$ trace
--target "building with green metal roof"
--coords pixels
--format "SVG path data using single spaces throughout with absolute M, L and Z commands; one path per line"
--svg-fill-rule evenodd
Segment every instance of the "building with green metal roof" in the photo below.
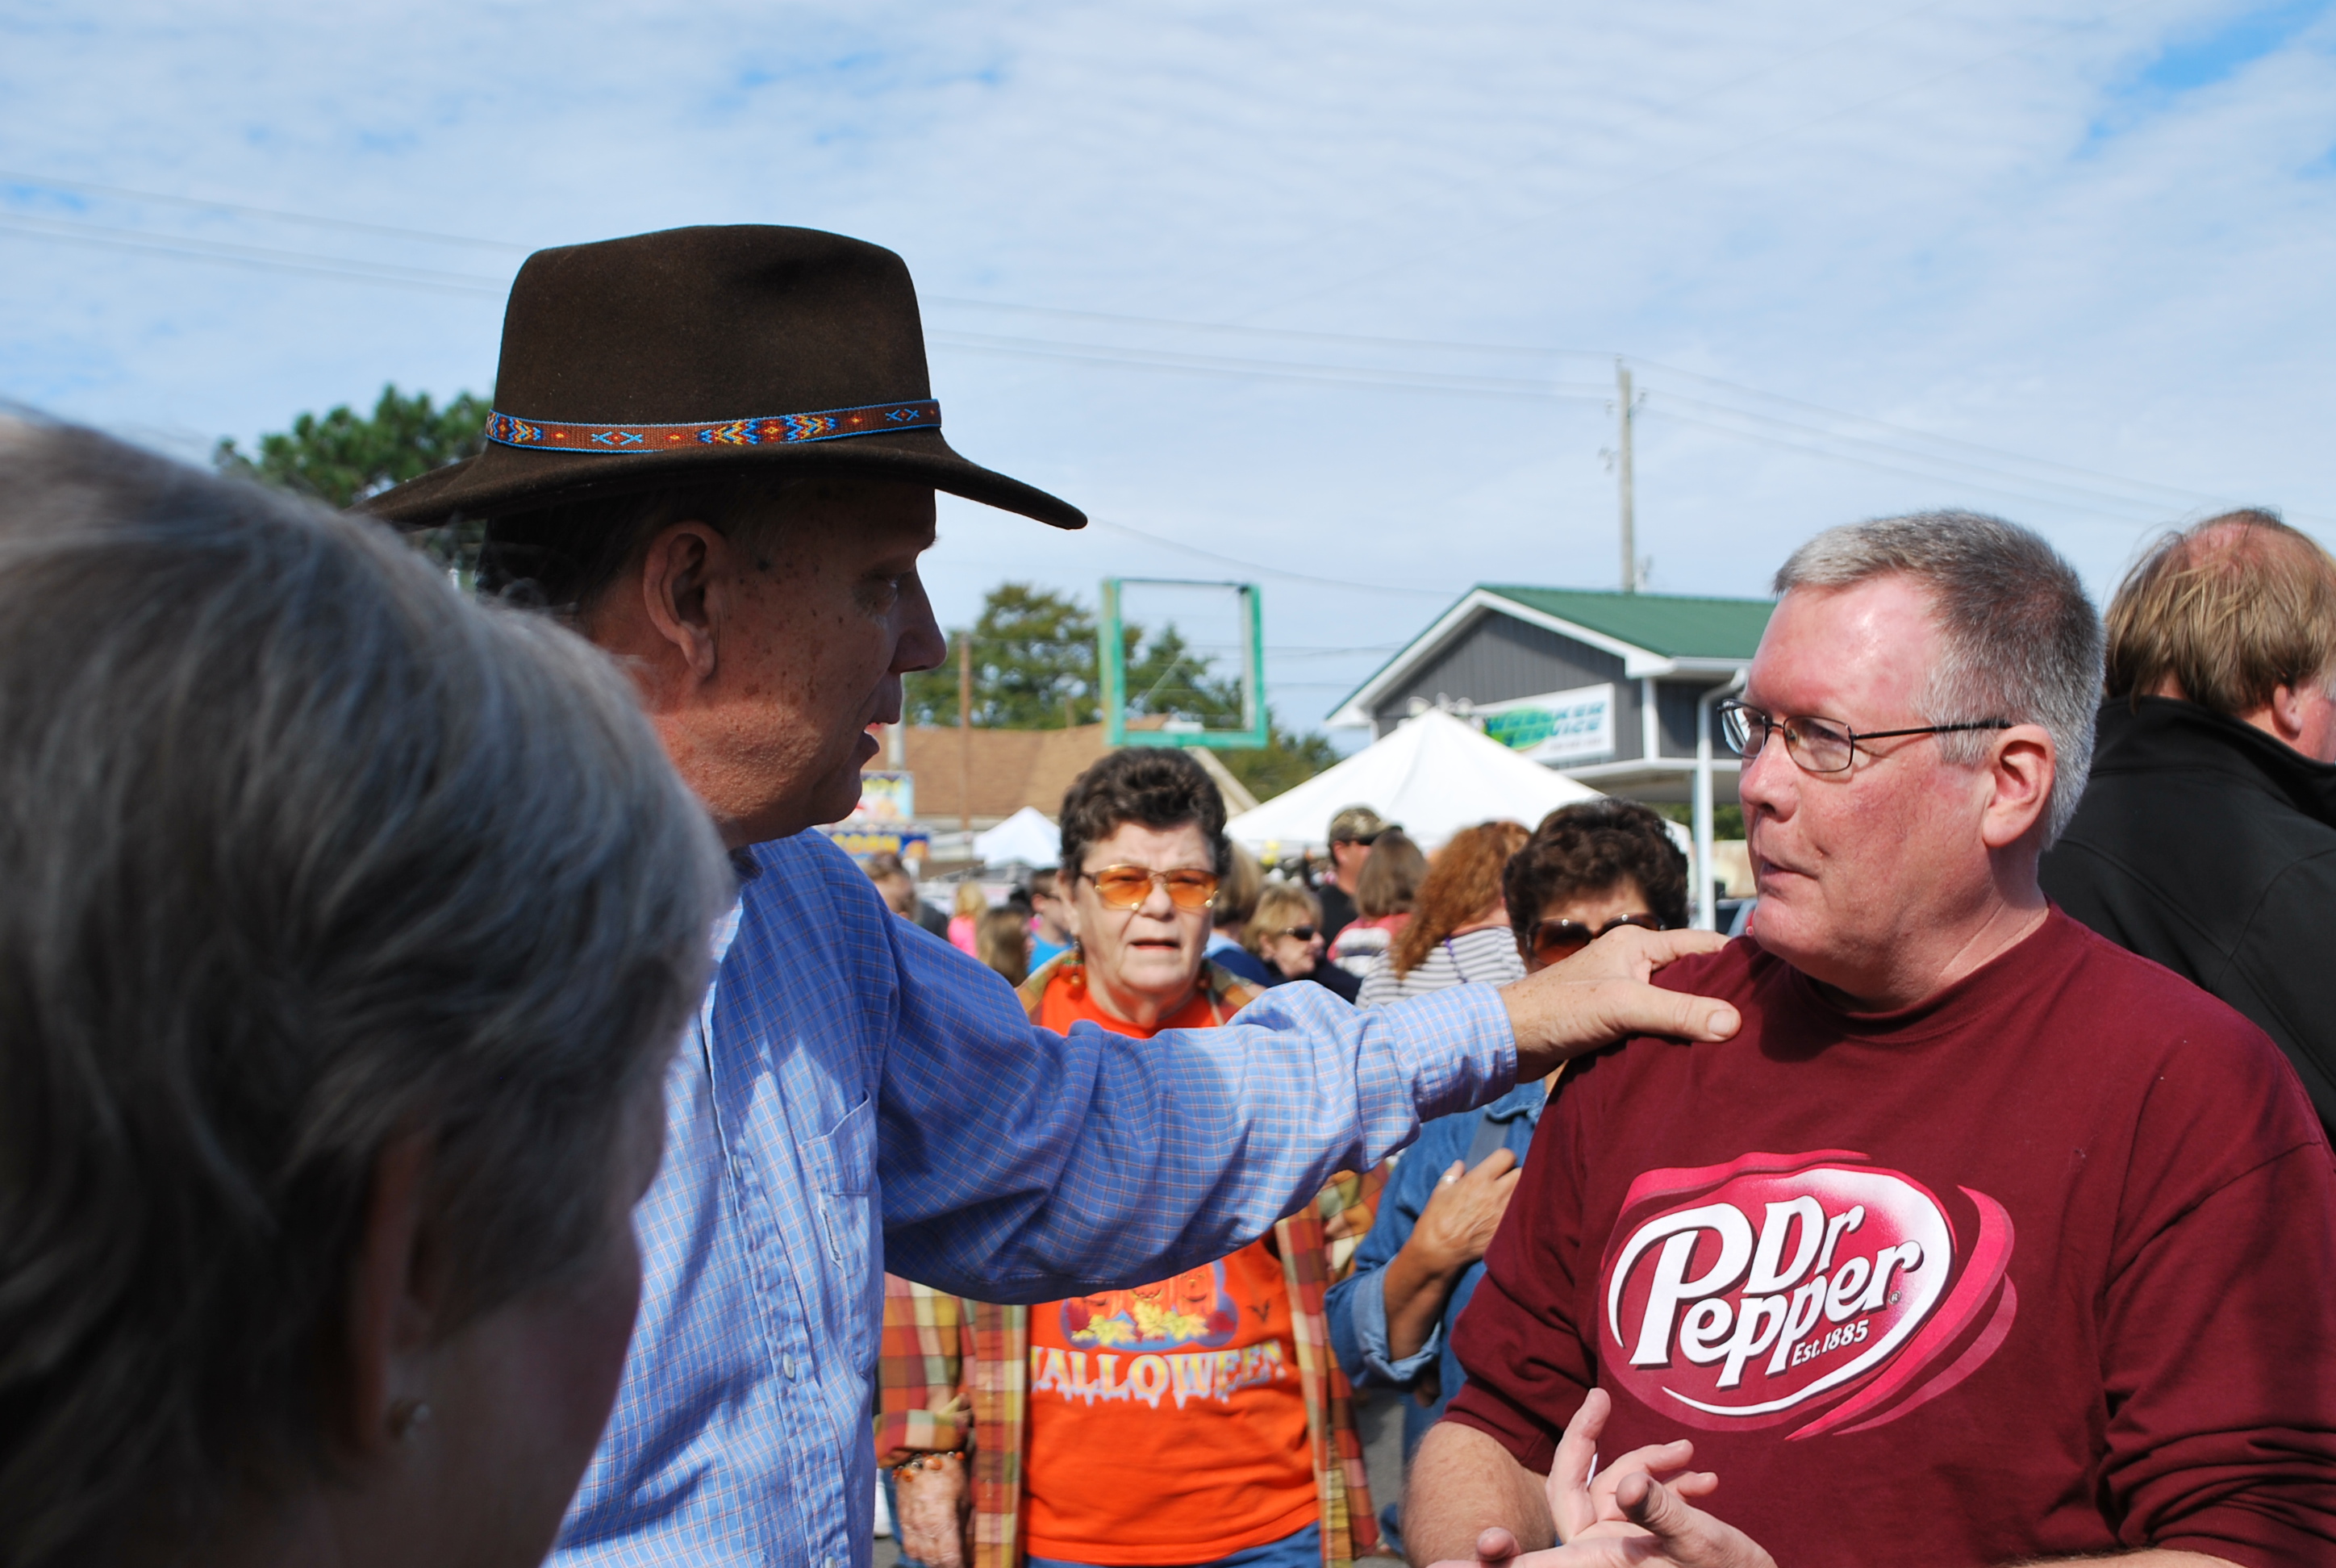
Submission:
M 1469 591 L 1349 696 L 1329 716 L 1332 726 L 1368 726 L 1375 738 L 1431 706 L 1466 716 L 1518 750 L 1605 793 L 1653 801 L 1686 801 L 1695 765 L 1698 702 L 1747 667 L 1774 604 L 1769 600 L 1482 584 Z M 1723 753 L 1715 762 L 1715 790 L 1721 800 L 1735 799 L 1735 760 Z

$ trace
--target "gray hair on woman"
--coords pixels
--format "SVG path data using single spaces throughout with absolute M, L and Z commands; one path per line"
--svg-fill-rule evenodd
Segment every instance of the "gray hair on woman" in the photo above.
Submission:
M 474 605 L 387 531 L 62 426 L 0 421 L 0 1563 L 170 1559 L 224 1544 L 308 1487 L 344 1509 L 376 1473 L 401 1476 L 367 1524 L 413 1538 L 414 1559 L 532 1562 L 547 1549 L 616 1387 L 638 1275 L 626 1216 L 656 1161 L 663 1064 L 708 974 L 708 925 L 730 887 L 711 825 L 666 764 L 627 684 L 599 654 L 546 619 Z M 517 1409 L 496 1368 L 533 1356 L 539 1383 L 583 1315 L 456 1355 L 482 1324 L 569 1306 L 591 1280 L 593 1350 L 561 1413 Z M 496 1489 L 492 1506 L 444 1503 L 460 1485 Z
M 1927 724 L 1944 725 L 1994 719 L 2042 726 L 2051 736 L 2057 756 L 2045 842 L 2049 846 L 2073 816 L 2088 773 L 2103 666 L 2103 629 L 2073 568 L 2038 534 L 1996 517 L 1942 510 L 1835 527 L 1804 543 L 1777 572 L 1773 589 L 1780 596 L 1796 588 L 1843 589 L 1883 574 L 1902 573 L 1924 586 L 1941 634 L 1942 654 L 1917 704 Z M 1939 735 L 1942 758 L 1968 767 L 1984 757 L 1990 741 L 1984 733 Z

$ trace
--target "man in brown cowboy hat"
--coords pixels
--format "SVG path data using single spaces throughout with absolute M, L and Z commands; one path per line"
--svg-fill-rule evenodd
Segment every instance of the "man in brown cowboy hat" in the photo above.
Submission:
M 1091 1027 L 1061 1037 L 1032 1026 L 1002 979 L 890 913 L 852 862 L 807 828 L 851 811 L 873 725 L 899 718 L 903 674 L 939 664 L 946 650 L 917 574 L 940 489 L 1070 529 L 1085 521 L 1073 506 L 959 457 L 940 433 L 911 283 L 900 258 L 871 245 L 806 229 L 746 227 L 690 229 L 538 253 L 514 282 L 485 453 L 376 498 L 370 510 L 407 526 L 484 519 L 483 584 L 553 607 L 628 667 L 672 759 L 732 844 L 743 883 L 715 986 L 670 1072 L 666 1164 L 636 1217 L 646 1281 L 635 1343 L 615 1414 L 561 1537 L 565 1562 L 867 1563 L 873 1453 L 867 1421 L 885 1270 L 989 1301 L 1046 1300 L 1173 1274 L 1250 1242 L 1337 1171 L 1373 1166 L 1429 1116 L 1482 1103 L 1578 1052 L 1630 1032 L 1718 1038 L 1735 1027 L 1732 1011 L 1645 986 L 1650 969 L 1709 941 L 1636 932 L 1505 992 L 1471 987 L 1364 1015 L 1310 986 L 1271 992 L 1226 1028 L 1166 1033 L 1141 1050 Z M 1156 866 L 1142 899 L 1169 901 L 1222 869 Z

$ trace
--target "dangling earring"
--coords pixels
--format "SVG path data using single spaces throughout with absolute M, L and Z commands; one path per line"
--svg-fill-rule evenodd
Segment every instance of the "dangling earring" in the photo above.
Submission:
M 410 1444 L 421 1427 L 428 1424 L 433 1411 L 427 1402 L 420 1400 L 399 1400 L 393 1404 L 389 1412 L 388 1429 L 393 1438 L 400 1444 Z
M 1066 989 L 1069 995 L 1075 998 L 1083 996 L 1085 989 L 1083 950 L 1077 938 L 1074 937 L 1065 976 Z

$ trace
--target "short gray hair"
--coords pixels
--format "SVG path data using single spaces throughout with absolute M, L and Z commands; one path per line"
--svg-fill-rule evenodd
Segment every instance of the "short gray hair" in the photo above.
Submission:
M 1776 573 L 1774 588 L 1779 596 L 1797 588 L 1841 589 L 1886 574 L 1904 574 L 1927 589 L 1944 651 L 1916 703 L 1926 723 L 1946 725 L 1999 718 L 2047 728 L 2056 748 L 2056 775 L 2047 817 L 2048 846 L 2073 816 L 2089 770 L 2102 676 L 2103 639 L 2100 622 L 2074 570 L 2039 534 L 2001 519 L 1966 511 L 1941 511 L 1872 521 L 1829 529 L 1801 546 Z M 1981 761 L 1991 743 L 1987 731 L 1939 735 L 1942 758 L 1967 766 Z
M 605 657 L 546 618 L 475 606 L 385 529 L 154 458 L 88 431 L 0 419 L 0 1558 L 15 1566 L 97 1560 L 128 1531 L 190 1544 L 245 1488 L 260 1493 L 324 1466 L 328 1352 L 377 1157 L 391 1139 L 419 1132 L 433 1147 L 425 1213 L 447 1239 L 454 1316 L 466 1319 L 565 1278 L 605 1232 L 619 1117 L 658 1074 L 708 971 L 707 926 L 731 885 L 709 823 L 665 761 L 628 685 Z

